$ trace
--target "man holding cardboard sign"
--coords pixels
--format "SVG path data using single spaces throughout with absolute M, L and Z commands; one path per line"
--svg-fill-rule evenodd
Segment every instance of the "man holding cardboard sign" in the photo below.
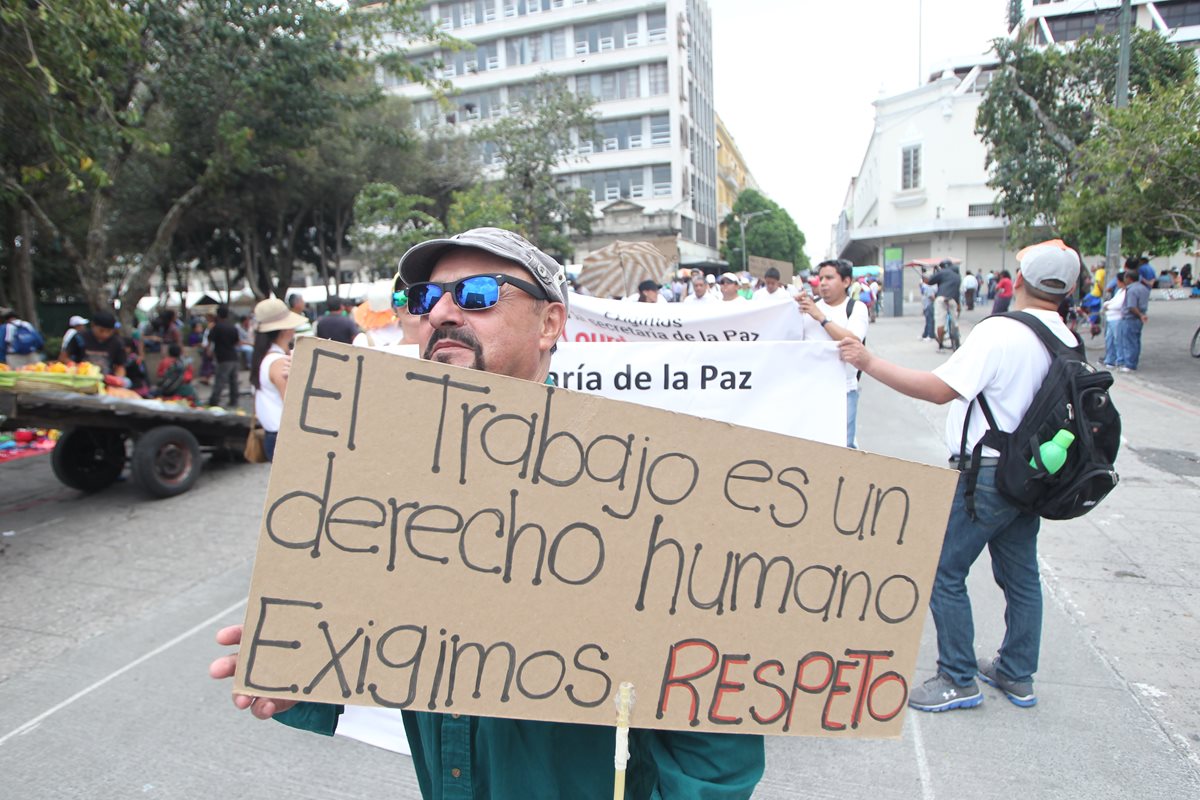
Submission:
M 563 268 L 520 236 L 501 230 L 485 228 L 415 246 L 400 261 L 400 278 L 408 287 L 407 302 L 410 313 L 422 317 L 420 344 L 425 360 L 540 382 L 547 381 L 551 353 L 565 325 L 567 301 Z M 410 745 L 423 795 L 428 798 L 610 798 L 614 745 L 612 729 L 600 726 L 409 711 L 405 703 Z M 626 797 L 748 798 L 762 773 L 764 760 L 762 736 L 637 729 L 630 739 L 634 762 Z M 342 706 L 236 694 L 234 704 L 264 719 L 277 715 L 286 723 L 332 735 Z M 313 388 L 318 355 L 330 363 L 349 359 L 334 349 L 314 355 L 305 396 L 330 398 L 342 394 Z M 435 527 L 416 525 L 414 510 L 403 527 L 410 550 L 417 559 L 437 561 L 414 546 L 413 532 L 433 532 Z M 234 676 L 238 656 L 225 656 L 213 662 L 209 673 L 218 679 Z M 330 639 L 331 657 L 321 676 L 334 670 L 344 683 L 342 661 L 350 645 L 335 653 Z M 599 673 L 582 661 L 605 651 L 584 646 L 575 653 L 574 666 L 585 673 Z M 269 601 L 264 599 L 254 636 L 264 652 L 284 645 L 259 638 Z M 233 646 L 242 640 L 242 625 L 220 630 L 217 642 Z M 468 560 L 466 527 L 459 547 L 463 563 L 476 573 L 492 573 Z M 550 550 L 549 571 L 554 574 L 553 559 L 569 528 L 564 528 Z M 304 494 L 326 503 L 335 460 L 330 452 L 325 500 Z M 377 657 L 392 667 L 380 635 Z M 479 676 L 482 680 L 485 659 L 493 650 L 480 648 Z M 563 584 L 580 583 L 580 574 L 563 572 Z M 331 542 L 330 525 L 339 521 L 331 510 L 324 529 Z M 522 668 L 533 659 L 550 651 L 539 651 L 522 660 Z M 512 491 L 512 516 L 517 515 L 517 490 Z M 370 548 L 341 548 L 365 556 Z M 293 492 L 272 505 L 272 513 L 287 498 L 301 493 Z M 388 357 L 359 356 L 359 378 L 364 359 Z M 465 416 L 462 455 L 467 454 Z M 519 530 L 508 548 L 511 560 Z M 550 398 L 542 422 L 549 423 Z M 452 384 L 447 375 L 443 391 L 448 393 Z M 309 561 L 317 559 L 317 539 Z M 393 559 L 397 547 L 393 520 Z M 357 379 L 351 379 L 357 404 Z M 470 413 L 486 413 L 482 404 Z M 394 515 L 404 508 L 391 503 Z M 355 497 L 362 504 L 377 501 Z M 521 690 L 520 670 L 515 682 Z

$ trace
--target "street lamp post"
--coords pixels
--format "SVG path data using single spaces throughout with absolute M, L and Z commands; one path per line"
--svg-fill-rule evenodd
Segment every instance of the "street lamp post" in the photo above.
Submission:
M 744 215 L 738 215 L 741 235 L 741 247 L 743 258 L 743 271 L 747 271 L 748 267 L 748 252 L 745 239 L 747 222 L 757 216 L 763 215 L 771 213 L 772 209 L 764 209 L 759 211 L 754 212 Z

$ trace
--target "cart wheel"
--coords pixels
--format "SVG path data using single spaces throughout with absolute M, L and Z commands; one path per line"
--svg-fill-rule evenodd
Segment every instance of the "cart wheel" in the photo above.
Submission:
M 113 430 L 89 428 L 76 428 L 64 432 L 53 449 L 51 463 L 54 474 L 63 484 L 71 488 L 87 492 L 97 491 L 107 487 L 117 480 L 123 471 L 126 459 L 123 434 Z
M 201 454 L 199 444 L 194 436 L 186 429 L 176 426 L 160 426 L 152 429 L 141 435 L 134 445 L 132 460 L 132 471 L 137 482 L 149 493 L 157 497 L 171 497 L 187 491 L 199 477 L 201 466 Z

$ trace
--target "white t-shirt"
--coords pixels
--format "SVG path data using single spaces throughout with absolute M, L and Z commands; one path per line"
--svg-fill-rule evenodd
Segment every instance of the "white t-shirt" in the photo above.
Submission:
M 950 454 L 959 455 L 964 419 L 970 400 L 983 393 L 997 423 L 1003 431 L 1012 431 L 1016 428 L 1049 370 L 1052 357 L 1036 334 L 1022 323 L 1002 317 L 989 317 L 977 324 L 963 344 L 948 360 L 932 372 L 960 395 L 951 404 L 946 422 L 945 439 Z M 1024 309 L 1045 324 L 1063 342 L 1073 346 L 1078 342 L 1054 310 Z M 972 412 L 965 451 L 970 453 L 989 427 L 977 402 Z M 999 455 L 994 449 L 985 447 L 980 453 L 992 457 Z
M 791 298 L 787 290 L 781 284 L 772 294 L 765 286 L 755 291 L 753 297 L 754 301 L 767 301 L 774 302 Z
M 404 330 L 398 322 L 387 326 L 369 331 L 360 331 L 352 341 L 353 346 L 378 348 L 396 345 L 404 339 Z
M 264 357 L 259 369 L 259 388 L 254 392 L 255 406 L 255 415 L 264 429 L 269 432 L 278 432 L 280 426 L 283 407 L 283 398 L 277 387 L 272 383 L 269 374 L 271 365 L 277 360 L 287 356 L 286 352 L 277 345 L 273 344 Z
M 1111 323 L 1118 322 L 1123 318 L 1123 309 L 1126 290 L 1124 287 L 1119 287 L 1110 299 L 1103 304 L 1106 320 Z
M 865 303 L 856 300 L 849 319 L 846 312 L 848 300 L 832 307 L 822 299 L 816 301 L 817 308 L 834 324 L 847 329 L 861 341 L 865 339 L 870 324 L 868 311 Z M 828 333 L 827 327 L 821 325 L 808 314 L 801 312 L 803 319 L 803 336 L 804 340 L 827 341 L 832 340 L 832 336 Z M 857 368 L 848 363 L 844 363 L 847 393 L 858 389 Z
M 684 298 L 682 302 L 686 303 L 693 302 L 699 302 L 706 303 L 719 301 L 719 296 L 713 289 L 709 288 L 703 296 L 698 296 L 693 293 Z
M 974 290 L 978 288 L 978 280 L 974 274 L 968 273 L 962 280 L 962 289 L 965 291 L 970 290 Z

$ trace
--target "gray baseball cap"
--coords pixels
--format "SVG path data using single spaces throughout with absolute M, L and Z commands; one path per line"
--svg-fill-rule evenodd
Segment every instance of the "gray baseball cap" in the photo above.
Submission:
M 1079 276 L 1080 260 L 1077 252 L 1058 239 L 1053 239 L 1026 247 L 1017 254 L 1020 271 L 1026 284 L 1051 295 L 1066 295 L 1074 289 Z
M 428 281 L 436 263 L 450 248 L 465 248 L 482 250 L 513 262 L 528 271 L 545 290 L 551 302 L 560 302 L 566 307 L 568 294 L 564 267 L 520 235 L 506 230 L 492 227 L 474 228 L 448 238 L 427 240 L 412 247 L 400 258 L 398 273 L 403 282 L 409 285 Z

